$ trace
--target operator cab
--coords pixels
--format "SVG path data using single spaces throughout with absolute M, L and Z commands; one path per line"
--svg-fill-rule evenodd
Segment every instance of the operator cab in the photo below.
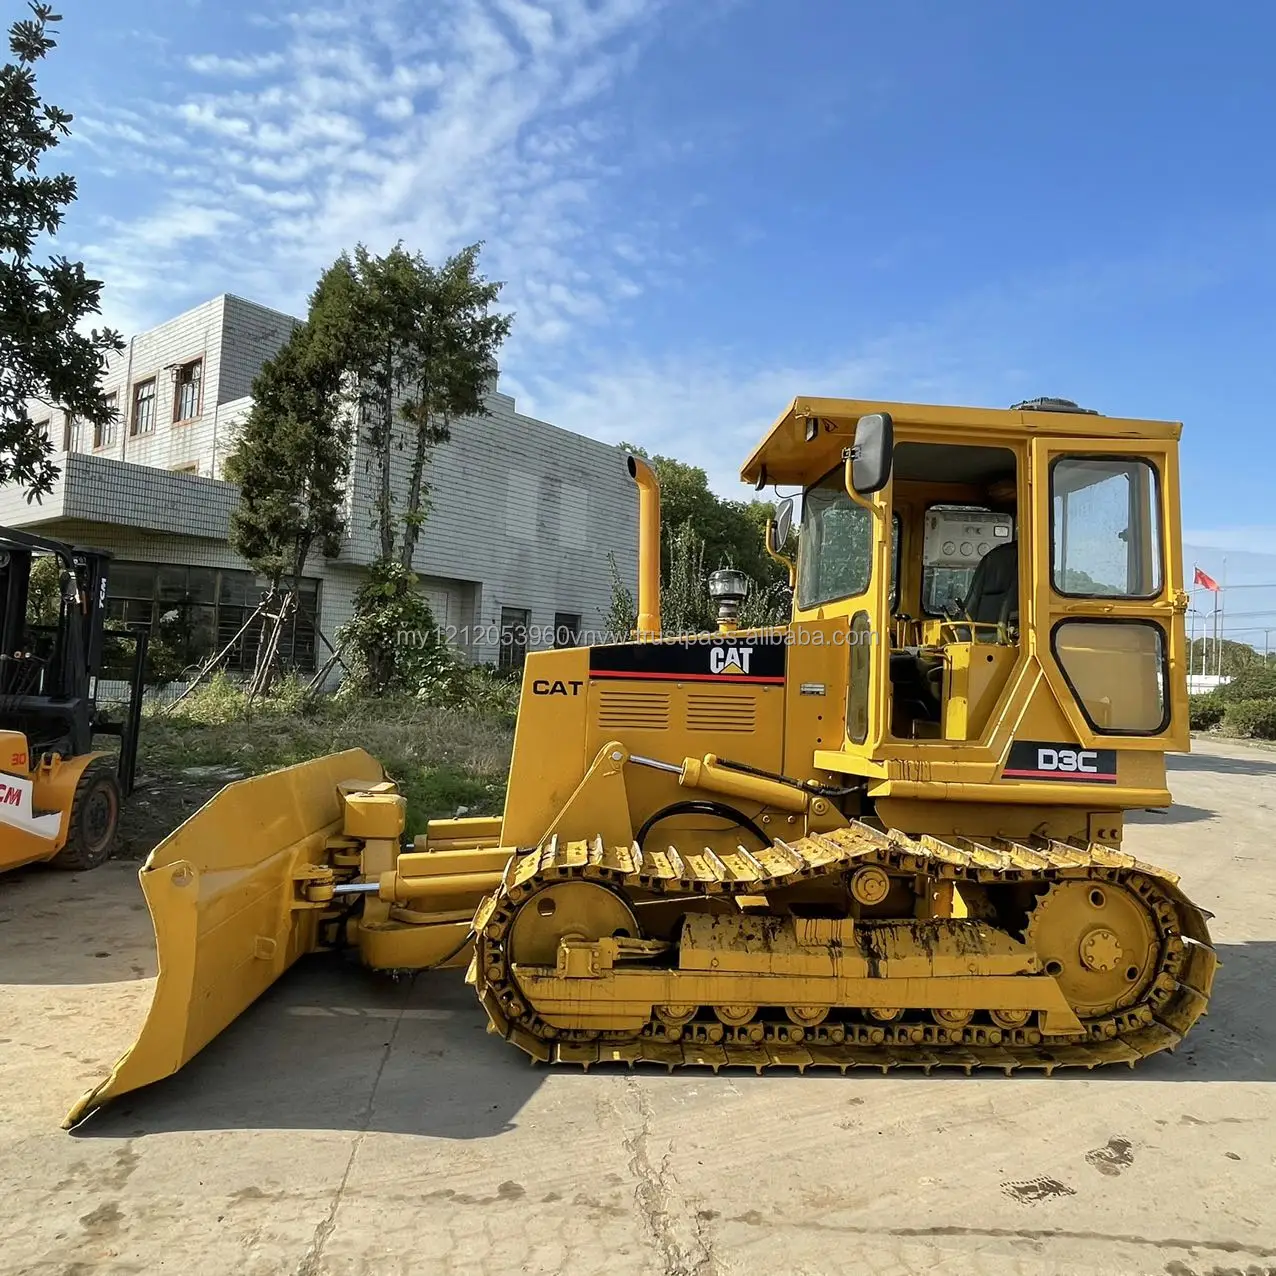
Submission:
M 993 756 L 993 734 L 1007 735 L 1008 698 L 1031 699 L 1036 727 L 1017 726 L 1049 739 L 1149 736 L 1168 749 L 1186 729 L 1172 714 L 1169 673 L 1180 621 L 1165 531 L 1173 489 L 1177 424 L 1102 418 L 1065 400 L 1035 400 L 1004 411 L 798 398 L 741 470 L 755 486 L 797 484 L 802 504 L 797 560 L 793 565 L 795 642 L 806 643 L 813 633 L 851 647 L 844 663 L 794 658 L 805 680 L 818 688 L 827 668 L 845 679 L 846 750 L 876 753 L 926 741 L 979 743 Z M 827 717 L 812 710 L 813 730 L 820 737 Z
M 983 652 L 983 665 L 1009 670 L 1019 643 L 1019 568 L 1017 540 L 1018 474 L 1016 453 L 1010 448 L 901 441 L 893 449 L 893 495 L 890 612 L 891 735 L 902 739 L 945 738 L 945 704 L 954 698 L 945 690 L 946 648 L 960 643 L 1004 649 Z M 817 608 L 863 592 L 869 585 L 872 514 L 847 491 L 841 464 L 804 491 L 796 590 L 798 610 Z M 953 718 L 946 727 L 965 732 L 973 724 Z

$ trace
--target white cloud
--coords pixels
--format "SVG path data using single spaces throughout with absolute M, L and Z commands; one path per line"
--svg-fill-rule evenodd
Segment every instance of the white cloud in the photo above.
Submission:
M 892 349 L 889 343 L 874 342 L 859 351 L 821 363 L 777 363 L 742 376 L 725 355 L 695 350 L 657 363 L 641 358 L 555 377 L 538 374 L 503 377 L 503 388 L 517 396 L 519 409 L 566 428 L 612 443 L 627 442 L 704 468 L 715 491 L 734 499 L 748 499 L 751 491 L 740 484 L 737 471 L 771 425 L 797 394 L 856 397 L 882 393 L 888 379 L 899 372 L 904 352 Z M 901 386 L 898 375 L 891 385 Z
M 283 55 L 277 53 L 239 58 L 206 54 L 187 57 L 187 65 L 198 73 L 212 76 L 255 77 L 280 69 L 284 63 Z
M 632 63 L 632 51 L 648 36 L 663 0 L 443 0 L 424 7 L 412 0 L 320 0 L 253 25 L 254 50 L 234 58 L 193 50 L 186 61 L 198 78 L 180 84 L 166 101 L 127 100 L 79 113 L 83 141 L 93 150 L 99 171 L 185 172 L 183 181 L 162 183 L 163 199 L 130 218 L 105 219 L 81 250 L 90 271 L 107 279 L 104 300 L 113 321 L 155 322 L 213 292 L 247 291 L 246 278 L 265 282 L 256 298 L 285 308 L 299 308 L 322 267 L 359 241 L 381 252 L 400 239 L 434 259 L 476 239 L 485 239 L 484 270 L 509 282 L 502 302 L 519 313 L 509 357 L 609 319 L 612 310 L 643 290 L 649 249 L 637 231 L 622 239 L 607 233 L 606 182 L 614 171 L 614 131 L 605 120 L 606 96 Z

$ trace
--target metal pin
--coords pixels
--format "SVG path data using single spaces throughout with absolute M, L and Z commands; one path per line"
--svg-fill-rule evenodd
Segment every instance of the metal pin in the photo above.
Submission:
M 658 760 L 631 754 L 628 760 L 632 763 L 672 774 L 682 775 L 683 766 L 673 764 Z

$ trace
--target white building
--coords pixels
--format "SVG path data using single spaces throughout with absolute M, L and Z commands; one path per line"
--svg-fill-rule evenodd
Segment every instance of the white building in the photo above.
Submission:
M 41 503 L 29 503 L 17 488 L 0 488 L 0 522 L 114 553 L 109 590 L 112 617 L 126 620 L 175 619 L 191 664 L 230 640 L 256 605 L 261 585 L 228 545 L 229 519 L 239 500 L 238 489 L 220 478 L 237 428 L 251 407 L 250 386 L 260 366 L 287 340 L 295 318 L 225 294 L 134 338 L 109 364 L 102 383 L 119 407 L 114 424 L 96 430 L 53 407 L 30 405 L 60 452 L 61 476 Z M 519 663 L 522 635 L 538 647 L 601 627 L 611 599 L 611 562 L 631 588 L 636 576 L 636 496 L 618 449 L 522 415 L 510 396 L 492 391 L 486 401 L 490 415 L 456 423 L 450 442 L 436 448 L 427 472 L 432 504 L 413 561 L 437 620 L 472 659 Z M 301 615 L 284 651 L 304 671 L 327 658 L 314 624 L 331 642 L 352 612 L 354 594 L 377 549 L 373 479 L 357 444 L 352 464 L 344 545 L 336 559 L 311 558 Z M 395 482 L 403 483 L 409 458 L 397 456 Z

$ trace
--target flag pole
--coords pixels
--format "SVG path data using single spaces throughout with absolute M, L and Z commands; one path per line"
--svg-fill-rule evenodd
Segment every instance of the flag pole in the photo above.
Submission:
M 1227 559 L 1224 555 L 1223 562 L 1222 582 L 1218 594 L 1218 598 L 1220 613 L 1220 632 L 1219 636 L 1218 675 L 1221 679 L 1222 649 L 1222 644 L 1225 627 L 1225 600 L 1224 591 L 1226 587 L 1227 571 Z
M 1199 569 L 1196 563 L 1194 563 L 1192 580 L 1190 609 L 1191 619 L 1189 649 L 1189 666 L 1188 675 L 1190 680 L 1195 671 L 1195 652 L 1194 648 L 1196 623 L 1197 619 L 1196 598 L 1198 586 L 1196 580 L 1196 573 Z
M 1217 668 L 1219 664 L 1218 654 L 1219 648 L 1219 590 L 1214 590 L 1213 595 L 1214 600 L 1213 609 L 1213 649 L 1211 653 L 1211 663 Z

